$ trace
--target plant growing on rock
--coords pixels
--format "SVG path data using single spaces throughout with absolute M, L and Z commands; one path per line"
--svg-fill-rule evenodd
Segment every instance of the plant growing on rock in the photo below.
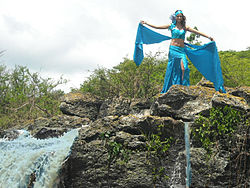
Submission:
M 196 120 L 193 128 L 192 129 L 192 135 L 195 141 L 205 149 L 206 149 L 208 162 L 217 159 L 211 156 L 215 156 L 219 153 L 228 153 L 226 160 L 228 161 L 227 168 L 231 173 L 228 177 L 229 187 L 247 187 L 249 184 L 250 162 L 249 154 L 250 147 L 249 130 L 250 132 L 249 118 L 241 112 L 231 108 L 227 106 L 223 108 L 211 108 L 209 117 L 205 117 L 201 116 Z M 210 168 L 209 162 L 207 168 Z
M 127 163 L 128 163 L 129 159 L 130 159 L 130 155 L 131 151 L 124 146 L 123 144 L 115 142 L 115 141 L 110 140 L 112 136 L 114 136 L 111 132 L 107 131 L 100 134 L 100 138 L 104 141 L 104 146 L 108 154 L 107 166 L 108 172 L 108 177 L 109 177 L 111 166 L 111 165 L 116 163 L 119 158 L 122 162 Z M 110 188 L 110 178 L 108 178 L 108 184 Z
M 157 133 L 151 133 L 147 135 L 145 135 L 147 142 L 146 141 L 147 155 L 147 160 L 151 168 L 152 172 L 152 178 L 154 186 L 158 182 L 156 181 L 161 181 L 169 178 L 168 177 L 166 174 L 166 171 L 164 163 L 164 159 L 166 156 L 172 140 L 172 138 L 167 138 L 162 136 L 162 134 L 161 129 L 164 128 L 164 125 L 159 125 L 157 131 Z
M 225 139 L 229 138 L 236 129 L 242 118 L 241 119 L 242 116 L 240 112 L 233 109 L 227 106 L 223 108 L 219 107 L 211 109 L 209 117 L 200 116 L 199 118 L 195 120 L 195 126 L 192 130 L 193 135 L 195 140 L 199 141 L 209 154 L 211 154 L 212 150 L 215 145 L 218 145 L 218 141 L 221 139 Z

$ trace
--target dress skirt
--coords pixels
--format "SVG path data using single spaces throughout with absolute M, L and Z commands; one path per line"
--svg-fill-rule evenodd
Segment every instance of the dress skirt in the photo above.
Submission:
M 165 76 L 163 88 L 161 92 L 162 93 L 166 93 L 171 86 L 174 85 L 182 85 L 189 86 L 190 84 L 189 77 L 189 73 L 190 71 L 188 67 L 188 60 L 187 60 L 185 51 L 183 47 L 174 46 L 170 45 L 168 57 L 168 63 Z M 181 68 L 181 61 L 183 62 L 184 70 L 184 72 Z

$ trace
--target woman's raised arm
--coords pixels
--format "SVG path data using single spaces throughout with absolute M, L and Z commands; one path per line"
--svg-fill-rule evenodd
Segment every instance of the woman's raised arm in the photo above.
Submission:
M 187 26 L 186 29 L 187 31 L 200 35 L 209 39 L 212 41 L 213 41 L 215 40 L 211 37 L 197 30 Z
M 144 24 L 156 29 L 168 29 L 170 26 L 170 24 L 167 25 L 157 26 L 150 24 L 144 21 L 139 22 L 142 24 Z

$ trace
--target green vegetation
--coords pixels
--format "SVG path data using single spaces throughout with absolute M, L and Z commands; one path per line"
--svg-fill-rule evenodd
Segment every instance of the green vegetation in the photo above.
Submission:
M 0 125 L 0 129 L 5 129 L 23 122 L 34 119 L 41 116 L 48 117 L 55 115 L 60 113 L 59 108 L 59 99 L 64 93 L 60 90 L 55 90 L 55 87 L 65 82 L 62 78 L 59 81 L 55 82 L 49 78 L 45 79 L 41 77 L 38 73 L 31 73 L 27 67 L 17 66 L 13 69 L 9 70 L 5 67 L 7 66 L 0 65 Z
M 102 98 L 111 98 L 117 96 L 122 96 L 132 98 L 150 98 L 154 96 L 160 92 L 163 84 L 167 62 L 167 59 L 161 59 L 157 58 L 160 54 L 158 53 L 154 56 L 150 55 L 145 58 L 143 64 L 137 68 L 133 61 L 125 58 L 123 62 L 111 69 L 100 68 L 96 69 L 90 77 L 81 85 L 80 90 L 84 93 L 88 92 L 92 94 L 96 95 Z
M 223 107 L 225 108 L 211 108 L 209 117 L 200 116 L 199 118 L 195 120 L 195 125 L 192 131 L 193 133 L 194 139 L 195 139 L 200 142 L 202 146 L 206 149 L 210 155 L 212 151 L 216 144 L 218 145 L 218 141 L 221 139 L 226 139 L 230 137 L 235 131 L 243 119 L 241 113 L 227 106 Z
M 110 140 L 113 135 L 108 131 L 100 134 L 100 138 L 104 141 L 104 147 L 106 148 L 108 155 L 108 169 L 110 169 L 111 164 L 116 162 L 119 159 L 125 162 L 126 164 L 129 160 L 129 156 L 131 151 L 124 146 L 123 144 L 115 142 Z
M 197 45 L 201 45 L 203 43 L 197 39 L 201 38 L 199 37 L 201 36 L 193 33 L 192 33 L 187 37 L 187 41 L 191 44 Z M 194 29 L 197 30 L 199 29 L 195 26 Z
M 81 86 L 79 90 L 84 93 L 90 93 L 94 95 L 98 96 L 102 98 L 111 98 L 117 96 L 121 96 L 131 98 L 151 98 L 156 95 L 161 91 L 164 81 L 165 74 L 167 65 L 167 58 L 159 58 L 159 52 L 155 56 L 147 55 L 144 59 L 142 64 L 137 68 L 135 64 L 132 60 L 125 58 L 123 62 L 111 69 L 99 68 L 94 71 L 91 75 Z M 226 87 L 250 86 L 250 49 L 238 52 L 232 51 L 225 51 L 219 52 L 224 81 Z M 189 63 L 190 73 L 190 84 L 194 85 L 201 80 L 202 76 L 198 71 L 193 65 L 192 63 Z
M 127 149 L 124 145 L 115 141 L 112 141 L 111 138 L 113 136 L 111 132 L 107 131 L 100 134 L 100 137 L 104 143 L 104 147 L 106 150 L 108 154 L 107 166 L 108 172 L 107 174 L 108 178 L 108 186 L 111 187 L 110 184 L 111 184 L 110 179 L 110 173 L 111 165 L 115 164 L 117 161 L 118 160 L 119 160 L 124 163 L 128 163 L 130 156 L 131 150 Z
M 250 48 L 247 49 L 249 50 L 237 52 L 235 51 L 223 51 L 219 52 L 220 59 L 222 63 L 222 71 L 224 79 L 225 85 L 226 86 L 231 87 L 246 86 L 250 86 Z
M 49 117 L 60 113 L 58 106 L 60 102 L 59 99 L 64 93 L 60 90 L 56 90 L 57 86 L 66 82 L 62 78 L 58 81 L 54 81 L 49 78 L 44 79 L 37 73 L 31 73 L 27 67 L 17 66 L 13 69 L 7 69 L 5 65 L 0 65 L 0 129 L 4 129 L 25 121 L 33 119 L 42 116 Z M 116 97 L 141 98 L 149 99 L 160 93 L 163 85 L 168 60 L 159 53 L 154 55 L 150 54 L 145 57 L 142 63 L 138 68 L 132 60 L 126 58 L 118 65 L 110 69 L 102 68 L 96 69 L 80 86 L 79 91 L 85 93 L 89 93 L 103 99 Z M 238 52 L 234 51 L 223 51 L 219 52 L 224 80 L 225 86 L 227 87 L 250 86 L 250 47 L 247 50 Z M 190 82 L 192 86 L 200 81 L 202 76 L 194 66 L 190 63 Z M 188 42 L 198 44 L 197 36 L 191 36 Z
M 169 148 L 170 148 L 172 140 L 172 138 L 167 138 L 163 135 L 162 134 L 162 130 L 164 127 L 164 125 L 159 125 L 157 129 L 157 133 L 151 133 L 147 135 L 145 135 L 146 139 L 147 159 L 150 169 L 152 172 L 152 180 L 154 185 L 156 185 L 157 181 L 163 181 L 169 178 L 166 174 L 166 171 L 164 161 L 163 159 L 166 158 L 167 153 Z
M 229 180 L 230 185 L 238 185 L 242 184 L 246 185 L 249 180 L 249 167 L 250 157 L 249 149 L 250 151 L 249 138 L 250 125 L 249 122 L 249 117 L 248 117 L 240 112 L 229 107 L 225 106 L 224 108 L 213 108 L 211 109 L 209 117 L 205 117 L 201 116 L 196 120 L 192 129 L 191 134 L 195 141 L 207 151 L 207 159 L 208 165 L 214 158 L 219 153 L 230 153 L 228 160 L 229 161 L 228 168 L 231 173 Z M 210 168 L 209 165 L 206 167 Z

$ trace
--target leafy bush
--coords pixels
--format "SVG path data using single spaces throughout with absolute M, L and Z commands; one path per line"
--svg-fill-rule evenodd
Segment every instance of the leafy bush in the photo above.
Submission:
M 45 79 L 41 77 L 38 73 L 31 73 L 27 67 L 21 66 L 16 66 L 13 70 L 8 70 L 5 66 L 1 65 L 0 70 L 0 128 L 7 128 L 22 122 L 42 116 L 49 117 L 60 113 L 59 108 L 59 99 L 64 93 L 60 90 L 55 89 L 58 85 L 67 82 L 61 78 L 59 81 L 55 82 L 49 78 Z
M 223 51 L 219 52 L 220 59 L 221 61 L 222 71 L 224 79 L 225 86 L 231 87 L 244 86 L 250 86 L 250 49 L 249 49 L 245 51 L 235 52 L 237 51 Z
M 79 90 L 84 93 L 88 92 L 104 99 L 107 98 L 117 97 L 121 96 L 131 98 L 151 98 L 159 93 L 162 90 L 168 59 L 161 57 L 159 52 L 154 55 L 150 54 L 145 57 L 142 63 L 138 68 L 132 60 L 125 58 L 123 62 L 111 69 L 101 68 L 96 69 L 86 81 L 84 81 Z M 224 85 L 229 87 L 244 86 L 242 85 L 249 86 L 250 82 L 250 49 L 238 52 L 232 51 L 219 52 L 224 81 Z M 190 73 L 190 84 L 195 85 L 201 80 L 202 76 L 190 61 L 189 63 Z
M 100 134 L 101 141 L 102 140 L 104 143 L 104 147 L 107 152 L 108 156 L 107 164 L 107 168 L 108 172 L 107 171 L 108 180 L 107 178 L 108 186 L 109 187 L 111 187 L 111 183 L 110 180 L 111 180 L 110 175 L 111 165 L 116 163 L 118 159 L 119 160 L 122 162 L 127 163 L 129 163 L 128 162 L 130 158 L 131 150 L 127 149 L 125 145 L 116 142 L 111 140 L 111 137 L 114 136 L 111 132 L 107 131 Z
M 164 129 L 164 125 L 159 125 L 157 129 L 157 133 L 151 133 L 147 135 L 145 135 L 146 139 L 147 158 L 149 165 L 149 166 L 152 172 L 152 179 L 154 186 L 158 180 L 159 181 L 160 181 L 168 179 L 168 177 L 166 174 L 166 169 L 164 164 L 164 160 L 163 160 L 166 156 L 169 148 L 170 148 L 172 140 L 172 138 L 167 138 L 162 135 L 162 130 Z
M 133 61 L 125 58 L 123 62 L 116 66 L 112 69 L 99 68 L 95 70 L 91 76 L 81 85 L 80 90 L 84 93 L 88 92 L 103 98 L 124 96 L 130 98 L 150 98 L 160 92 L 163 84 L 167 62 L 165 59 L 157 59 L 159 53 L 154 56 L 149 56 L 145 58 L 141 66 L 137 67 Z
M 207 153 L 211 153 L 212 149 L 215 145 L 217 141 L 221 139 L 225 139 L 231 136 L 237 128 L 237 127 L 240 123 L 242 120 L 242 116 L 240 112 L 231 108 L 231 107 L 226 106 L 223 108 L 220 107 L 216 108 L 211 108 L 209 117 L 200 116 L 199 118 L 195 120 L 195 125 L 192 131 L 195 140 L 199 141 L 204 148 L 209 152 Z
M 229 187 L 247 187 L 249 181 L 249 177 L 250 151 L 249 135 L 250 129 L 249 118 L 236 110 L 232 109 L 226 105 L 224 108 L 213 108 L 210 112 L 210 117 L 205 117 L 201 116 L 196 120 L 193 128 L 192 129 L 192 135 L 195 141 L 199 142 L 195 144 L 198 144 L 207 150 L 207 161 L 213 161 L 217 154 L 227 153 L 230 155 L 225 159 L 229 162 L 227 165 L 227 169 L 231 172 L 228 180 L 229 184 Z M 212 167 L 208 165 L 208 168 Z

